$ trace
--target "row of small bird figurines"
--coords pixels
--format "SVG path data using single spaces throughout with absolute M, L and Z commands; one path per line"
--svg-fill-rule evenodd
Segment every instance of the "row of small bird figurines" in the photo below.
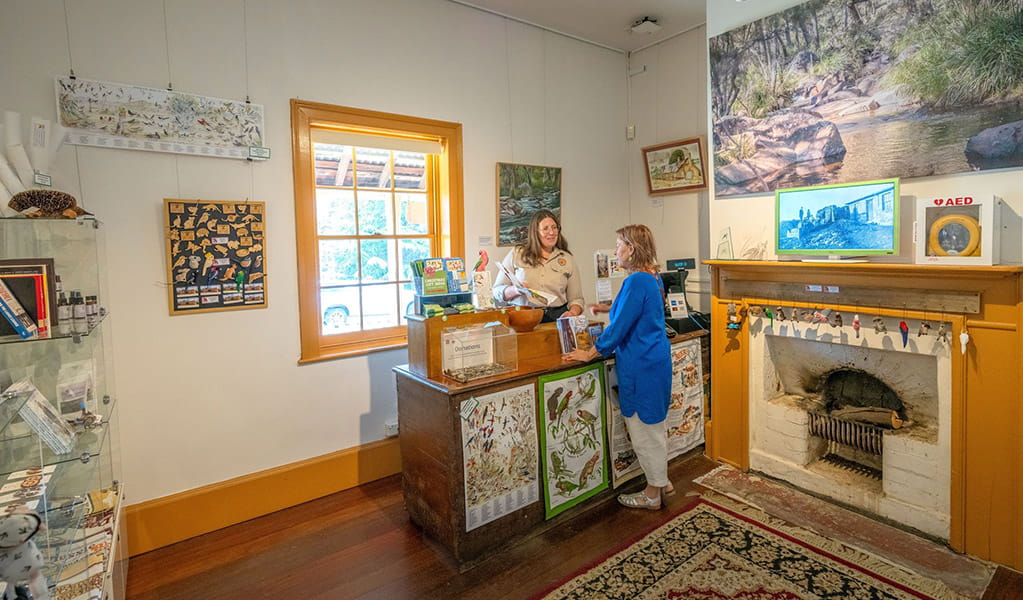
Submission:
M 767 317 L 773 326 L 774 320 L 783 321 L 789 320 L 797 322 L 801 321 L 813 324 L 828 324 L 834 327 L 842 327 L 844 323 L 842 315 L 839 311 L 831 309 L 808 309 L 791 307 L 788 314 L 785 307 L 779 305 L 773 310 L 766 306 L 753 305 L 747 310 L 752 317 Z M 747 311 L 746 307 L 739 309 L 735 303 L 729 303 L 726 329 L 737 330 L 741 328 L 741 321 Z M 883 316 L 877 315 L 872 318 L 875 333 L 883 334 L 888 332 L 886 320 Z M 937 335 L 940 342 L 949 343 L 949 331 L 944 321 L 938 323 Z M 917 337 L 929 335 L 932 328 L 930 321 L 921 319 L 917 333 Z M 905 320 L 900 320 L 899 327 L 904 347 L 908 345 L 909 327 Z M 861 320 L 857 313 L 853 318 L 852 325 L 856 338 L 860 338 Z M 963 353 L 969 340 L 969 335 L 965 328 L 959 337 Z

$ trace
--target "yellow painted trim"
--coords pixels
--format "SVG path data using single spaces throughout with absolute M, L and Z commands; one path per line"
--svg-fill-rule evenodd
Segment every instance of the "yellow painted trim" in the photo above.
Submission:
M 314 177 L 315 170 L 311 129 L 317 127 L 352 130 L 402 137 L 416 137 L 439 140 L 445 148 L 444 154 L 429 159 L 433 168 L 428 193 L 434 228 L 429 238 L 440 256 L 464 256 L 464 236 L 462 138 L 461 124 L 449 122 L 292 99 L 291 104 L 293 175 L 295 198 L 296 241 L 299 295 L 300 364 L 364 354 L 375 349 L 395 348 L 406 343 L 406 327 L 400 326 L 384 329 L 323 336 L 320 330 L 319 257 L 315 211 L 316 207 Z
M 124 515 L 127 520 L 128 546 L 132 555 L 136 555 L 366 483 L 400 472 L 401 462 L 398 438 L 389 438 L 360 446 L 250 474 L 175 494 L 127 506 Z

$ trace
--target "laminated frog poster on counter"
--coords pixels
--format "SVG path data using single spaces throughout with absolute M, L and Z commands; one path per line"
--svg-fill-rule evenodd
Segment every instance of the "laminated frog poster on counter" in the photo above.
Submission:
M 603 365 L 598 363 L 575 369 L 542 376 L 538 380 L 540 396 L 541 445 L 546 518 L 551 518 L 594 495 L 608 487 L 607 450 L 603 434 L 605 426 Z

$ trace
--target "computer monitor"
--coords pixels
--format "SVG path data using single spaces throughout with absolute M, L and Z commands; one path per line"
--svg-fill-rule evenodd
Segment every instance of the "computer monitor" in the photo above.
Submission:
M 899 180 L 894 178 L 874 181 L 784 189 L 776 190 L 776 253 L 780 255 L 827 255 L 834 259 L 864 255 L 896 255 L 899 251 Z

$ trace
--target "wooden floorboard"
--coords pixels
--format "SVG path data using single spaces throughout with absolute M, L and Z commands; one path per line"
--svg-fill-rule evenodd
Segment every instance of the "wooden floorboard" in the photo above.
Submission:
M 690 481 L 719 465 L 696 452 L 671 464 L 670 474 L 679 492 L 668 499 L 666 511 L 632 511 L 620 508 L 611 498 L 576 517 L 561 516 L 551 521 L 548 528 L 467 568 L 458 565 L 410 521 L 403 508 L 400 475 L 393 476 L 134 557 L 130 560 L 127 600 L 205 600 L 278 597 L 311 600 L 358 599 L 362 600 L 443 599 L 523 600 L 554 585 L 632 539 L 651 531 L 694 500 L 687 492 L 702 490 Z M 1023 575 L 999 568 L 984 600 L 1023 599 Z

